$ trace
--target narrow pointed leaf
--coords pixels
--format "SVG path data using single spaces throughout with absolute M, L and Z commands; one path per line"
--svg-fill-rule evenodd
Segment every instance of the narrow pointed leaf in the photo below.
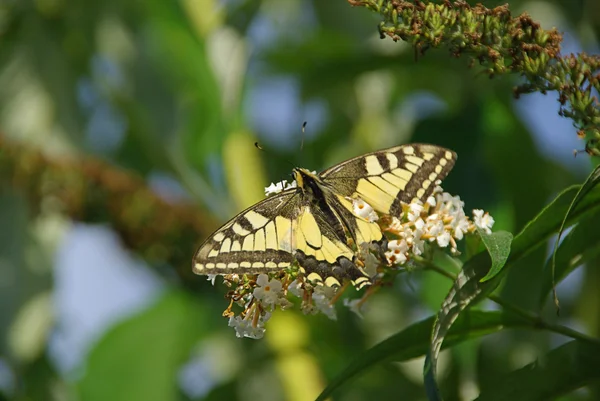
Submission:
M 566 224 L 568 218 L 571 212 L 590 192 L 600 181 L 600 164 L 590 174 L 573 199 L 563 218 L 556 240 L 552 256 L 552 274 L 553 282 L 554 284 L 554 280 L 556 261 L 556 255 L 558 248 L 559 242 Z M 558 299 L 555 292 L 555 304 L 558 309 Z M 552 287 L 555 288 L 555 283 Z
M 512 249 L 509 258 L 509 262 L 519 258 L 532 251 L 539 245 L 543 244 L 546 239 L 559 230 L 564 217 L 572 202 L 572 201 L 579 191 L 580 186 L 573 186 L 566 189 L 562 192 L 533 219 L 529 222 L 515 238 L 512 244 Z M 579 201 L 569 214 L 564 226 L 567 227 L 580 220 L 582 216 L 600 210 L 600 186 L 596 186 L 590 190 L 584 198 Z
M 591 216 L 581 220 L 562 241 L 558 249 L 556 254 L 554 275 L 552 275 L 552 258 L 549 259 L 544 269 L 542 280 L 542 288 L 540 293 L 539 304 L 540 308 L 543 306 L 555 283 L 559 283 L 571 273 L 576 268 L 592 260 L 600 255 L 600 236 L 598 233 L 600 226 L 600 211 Z
M 436 382 L 437 361 L 445 339 L 460 314 L 469 306 L 476 303 L 481 299 L 490 294 L 500 282 L 501 275 L 497 275 L 488 281 L 481 282 L 481 280 L 489 270 L 491 263 L 490 255 L 486 252 L 477 255 L 466 263 L 454 282 L 452 287 L 445 299 L 435 321 L 431 335 L 430 349 L 427 355 L 423 371 L 427 396 L 430 401 L 442 400 Z
M 553 350 L 538 360 L 495 381 L 492 387 L 485 389 L 476 400 L 481 401 L 539 401 L 556 399 L 560 396 L 594 382 L 600 381 L 600 345 L 577 340 L 565 344 Z
M 434 320 L 433 316 L 422 321 L 415 323 L 404 330 L 390 337 L 362 354 L 334 379 L 330 383 L 316 400 L 323 400 L 330 396 L 333 391 L 351 379 L 375 365 L 387 361 L 405 361 L 425 355 L 429 345 L 429 338 Z M 444 347 L 448 347 L 465 341 L 499 331 L 503 328 L 532 327 L 528 322 L 514 315 L 501 312 L 490 312 L 473 310 L 462 315 L 457 321 L 448 334 Z

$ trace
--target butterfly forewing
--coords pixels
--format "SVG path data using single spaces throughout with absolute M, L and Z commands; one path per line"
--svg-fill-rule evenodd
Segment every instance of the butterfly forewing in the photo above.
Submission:
M 289 267 L 292 261 L 292 253 L 295 247 L 294 231 L 301 208 L 302 199 L 296 190 L 289 190 L 266 199 L 241 212 L 210 236 L 199 248 L 195 255 L 193 269 L 196 274 L 216 274 L 249 273 L 265 271 Z
M 356 157 L 325 170 L 320 175 L 324 182 L 333 188 L 341 195 L 352 198 L 360 198 L 371 205 L 378 212 L 395 216 L 401 212 L 401 202 L 409 203 L 415 198 L 424 201 L 433 191 L 436 181 L 444 179 L 454 165 L 457 155 L 451 151 L 437 146 L 424 144 L 411 144 L 391 148 Z

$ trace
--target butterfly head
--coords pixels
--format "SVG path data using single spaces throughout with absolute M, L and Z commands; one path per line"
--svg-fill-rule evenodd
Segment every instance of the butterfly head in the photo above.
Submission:
M 306 169 L 302 168 L 294 168 L 292 175 L 297 184 L 298 188 L 299 188 L 303 191 L 311 191 L 315 187 L 316 183 L 319 179 L 317 175 L 310 171 Z

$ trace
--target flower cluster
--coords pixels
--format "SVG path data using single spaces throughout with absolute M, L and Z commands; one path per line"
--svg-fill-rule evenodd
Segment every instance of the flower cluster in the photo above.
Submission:
M 343 299 L 343 304 L 360 316 L 366 299 L 384 284 L 390 282 L 394 275 L 410 262 L 416 266 L 421 259 L 434 249 L 447 248 L 453 254 L 458 254 L 457 242 L 466 236 L 480 232 L 490 234 L 494 219 L 482 210 L 473 210 L 473 218 L 469 218 L 464 211 L 464 204 L 458 196 L 453 196 L 443 191 L 438 182 L 432 194 L 424 203 L 416 199 L 409 204 L 402 204 L 402 211 L 399 216 L 378 215 L 368 203 L 361 199 L 351 199 L 354 214 L 370 222 L 377 222 L 388 241 L 385 250 L 373 244 L 359 244 L 357 251 L 358 262 L 372 279 L 360 299 Z M 224 284 L 232 289 L 227 295 L 231 302 L 223 315 L 229 318 L 229 326 L 235 329 L 237 337 L 262 338 L 265 332 L 265 325 L 276 308 L 286 309 L 297 303 L 305 314 L 323 313 L 331 319 L 336 319 L 336 303 L 350 283 L 344 283 L 339 287 L 311 281 L 296 264 L 291 267 L 274 273 L 264 274 L 224 275 Z M 289 184 L 284 181 L 265 188 L 267 195 L 295 187 L 295 182 Z M 237 315 L 233 310 L 235 304 L 244 310 Z M 208 278 L 214 283 L 214 275 Z
M 418 200 L 403 205 L 403 212 L 401 216 L 388 218 L 388 225 L 382 228 L 392 239 L 388 243 L 388 249 L 386 256 L 388 263 L 392 265 L 403 265 L 414 256 L 419 256 L 425 253 L 426 244 L 435 243 L 440 249 L 449 247 L 452 254 L 458 254 L 457 241 L 463 240 L 465 234 L 473 234 L 478 228 L 489 235 L 495 220 L 486 212 L 479 210 L 473 210 L 474 220 L 469 219 L 464 212 L 464 203 L 459 196 L 453 196 L 447 193 L 438 185 L 424 204 Z
M 294 179 L 290 184 L 287 180 L 283 180 L 275 183 L 270 183 L 272 184 L 267 187 L 265 187 L 265 196 L 270 196 L 281 192 L 285 190 L 291 189 L 297 187 L 297 183 Z M 317 175 L 316 171 L 312 171 L 310 172 Z
M 321 285 L 314 285 L 308 282 L 304 276 L 286 272 L 282 272 L 279 274 L 270 276 L 266 274 L 250 275 L 239 275 L 233 274 L 224 276 L 224 283 L 229 287 L 236 288 L 227 295 L 232 301 L 223 314 L 229 318 L 229 326 L 235 329 L 237 337 L 247 337 L 257 339 L 263 338 L 265 330 L 264 326 L 276 306 L 285 309 L 293 305 L 289 300 L 288 296 L 299 298 L 301 302 L 301 308 L 305 314 L 311 314 L 322 313 L 334 320 L 336 319 L 336 311 L 334 307 L 334 301 L 338 289 Z M 234 303 L 244 308 L 243 312 L 236 316 L 232 310 Z
M 297 187 L 297 185 L 296 181 L 292 181 L 292 183 L 288 183 L 286 179 L 276 183 L 271 183 L 271 185 L 265 188 L 265 196 L 269 196 L 282 192 L 282 191 Z

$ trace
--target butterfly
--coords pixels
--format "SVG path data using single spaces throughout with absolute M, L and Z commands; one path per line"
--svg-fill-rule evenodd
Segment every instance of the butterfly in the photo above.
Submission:
M 378 223 L 361 215 L 355 206 L 367 204 L 379 214 L 397 216 L 402 212 L 402 203 L 409 203 L 416 198 L 424 202 L 432 192 L 437 182 L 445 178 L 454 165 L 457 156 L 455 152 L 438 146 L 426 144 L 407 144 L 370 153 L 347 160 L 317 174 L 303 168 L 295 168 L 292 173 L 297 186 L 271 196 L 239 213 L 206 239 L 199 247 L 193 260 L 193 271 L 198 274 L 255 274 L 286 269 L 296 262 L 310 280 L 315 279 L 329 286 L 335 286 L 347 279 L 360 286 L 370 283 L 371 279 L 358 259 L 361 243 L 376 247 L 384 253 L 387 249 L 387 241 Z

